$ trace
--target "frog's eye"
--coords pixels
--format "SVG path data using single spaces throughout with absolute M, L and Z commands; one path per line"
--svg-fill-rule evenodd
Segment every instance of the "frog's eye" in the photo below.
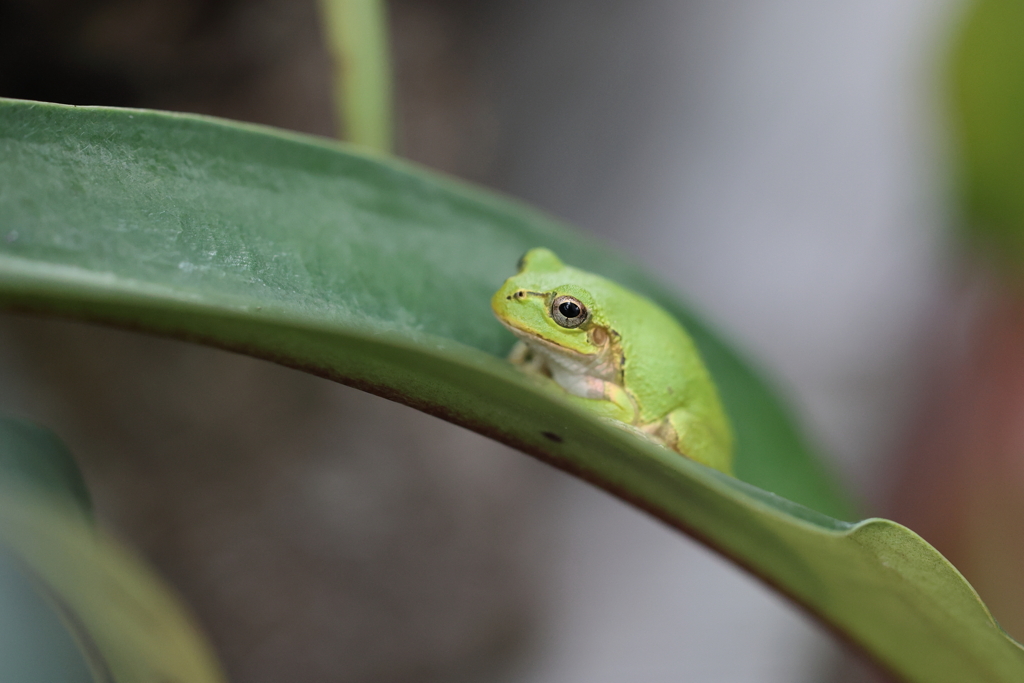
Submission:
M 566 328 L 576 328 L 583 324 L 588 319 L 588 312 L 586 306 L 577 298 L 570 296 L 564 295 L 555 298 L 551 305 L 551 315 L 557 324 Z

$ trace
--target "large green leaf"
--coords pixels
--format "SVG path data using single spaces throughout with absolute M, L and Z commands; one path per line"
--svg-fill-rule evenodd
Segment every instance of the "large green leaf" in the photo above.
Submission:
M 997 627 L 973 590 L 944 558 L 911 531 L 886 520 L 850 524 L 830 517 L 847 515 L 843 499 L 801 442 L 788 416 L 757 376 L 657 283 L 614 254 L 522 205 L 397 162 L 357 155 L 338 144 L 266 129 L 189 116 L 8 101 L 0 105 L 0 304 L 9 309 L 71 316 L 212 344 L 280 362 L 389 397 L 491 436 L 594 483 L 713 547 L 788 595 L 895 671 L 914 681 L 1022 680 L 1024 651 Z M 493 319 L 487 301 L 522 253 L 533 246 L 549 246 L 568 262 L 608 276 L 649 295 L 686 322 L 703 351 L 737 429 L 737 479 L 719 474 L 575 410 L 502 360 L 513 340 Z
M 0 679 L 6 683 L 46 683 L 53 680 L 69 683 L 165 683 L 169 681 L 220 683 L 224 680 L 208 647 L 170 591 L 146 567 L 92 525 L 87 494 L 82 479 L 66 448 L 51 433 L 29 424 L 0 417 Z

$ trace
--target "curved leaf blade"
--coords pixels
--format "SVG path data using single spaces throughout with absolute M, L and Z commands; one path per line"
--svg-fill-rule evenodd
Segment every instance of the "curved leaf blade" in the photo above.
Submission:
M 1024 676 L 1024 650 L 1000 631 L 972 589 L 948 562 L 911 531 L 883 519 L 849 525 L 822 512 L 842 513 L 843 502 L 801 445 L 791 424 L 763 384 L 659 286 L 631 265 L 523 206 L 401 164 L 363 157 L 326 142 L 249 126 L 169 114 L 9 102 L 0 108 L 0 304 L 9 309 L 68 315 L 207 343 L 291 365 L 389 397 L 494 437 L 593 482 L 719 550 L 799 602 L 892 669 L 912 681 L 1019 680 Z M 736 469 L 745 482 L 716 473 L 573 409 L 501 360 L 512 340 L 491 317 L 487 301 L 523 250 L 540 245 L 551 247 L 569 262 L 604 274 L 653 297 L 689 323 L 721 388 L 740 437 Z
M 28 422 L 8 417 L 0 417 L 0 479 L 38 489 L 42 493 L 66 500 L 88 518 L 92 514 L 92 502 L 81 473 L 67 447 L 51 432 Z
M 57 680 L 70 683 L 95 681 L 87 655 L 67 624 L 57 602 L 46 594 L 19 557 L 0 543 L 0 680 L 16 683 Z M 91 503 L 80 472 L 66 447 L 51 433 L 32 424 L 11 418 L 0 417 L 0 485 L 33 492 L 50 500 L 69 515 L 91 516 Z
M 96 683 L 86 656 L 66 626 L 61 614 L 51 600 L 39 591 L 39 587 L 24 571 L 18 560 L 0 544 L 0 679 L 8 683 L 43 683 L 49 681 L 60 681 L 68 683 Z
M 169 589 L 137 560 L 94 527 L 81 476 L 62 443 L 46 430 L 4 417 L 0 421 L 0 606 L 0 676 L 11 683 L 54 680 L 105 683 L 184 681 L 223 683 L 223 678 L 209 648 Z
M 6 270 L 53 281 L 56 301 L 64 278 L 72 289 L 77 276 L 108 277 L 111 292 L 161 292 L 191 303 L 245 310 L 264 320 L 296 320 L 334 329 L 360 329 L 406 341 L 436 336 L 504 358 L 514 340 L 490 313 L 489 299 L 528 247 L 550 246 L 569 263 L 600 272 L 655 299 L 687 324 L 713 372 L 737 431 L 736 472 L 743 480 L 830 515 L 847 518 L 850 507 L 842 492 L 802 442 L 791 421 L 764 383 L 670 294 L 635 267 L 529 208 L 448 180 L 413 171 L 408 165 L 360 155 L 312 138 L 185 116 L 10 102 L 0 118 L 0 201 L 4 201 L 0 237 L 0 257 L 8 257 Z M 9 285 L 16 289 L 24 278 L 17 273 Z
M 224 683 L 212 653 L 174 597 L 162 583 L 126 551 L 94 528 L 90 523 L 44 496 L 32 495 L 23 489 L 0 486 L 0 545 L 13 554 L 60 612 L 64 621 L 85 654 L 95 679 L 100 683 L 156 682 L 180 680 L 201 683 Z

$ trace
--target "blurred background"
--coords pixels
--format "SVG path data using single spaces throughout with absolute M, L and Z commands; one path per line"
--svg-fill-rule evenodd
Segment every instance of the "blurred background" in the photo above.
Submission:
M 519 0 L 394 0 L 388 4 L 397 106 L 397 151 L 406 158 L 525 199 L 628 252 L 675 287 L 770 376 L 870 514 L 885 514 L 923 534 L 963 571 L 1011 634 L 1024 638 L 1024 507 L 1017 494 L 1024 482 L 1024 312 L 1015 273 L 968 230 L 975 206 L 960 200 L 947 72 L 969 8 L 965 0 L 865 0 L 855 3 L 711 0 Z M 375 397 L 251 359 L 203 348 L 69 323 L 5 317 L 0 322 L 0 410 L 52 427 L 79 457 L 103 522 L 140 550 L 188 600 L 238 683 L 469 681 L 586 683 L 695 681 L 721 683 L 873 680 L 874 674 L 795 608 L 729 563 L 617 501 L 483 438 Z M 331 97 L 332 68 L 314 0 L 0 0 L 0 95 L 68 103 L 146 107 L 209 114 L 331 136 L 337 129 Z

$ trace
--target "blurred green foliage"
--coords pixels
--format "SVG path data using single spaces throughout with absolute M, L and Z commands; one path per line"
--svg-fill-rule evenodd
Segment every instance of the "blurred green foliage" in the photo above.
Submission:
M 94 681 L 89 664 L 60 606 L 59 598 L 49 594 L 27 564 L 0 542 L 0 680 L 4 683 L 82 683 Z M 64 503 L 85 515 L 91 515 L 90 500 L 80 473 L 67 448 L 50 432 L 27 422 L 7 417 L 0 417 L 0 494 L 11 489 L 29 489 L 48 499 Z
M 1019 0 L 971 0 L 957 29 L 949 72 L 950 115 L 957 158 L 955 168 L 964 213 L 962 227 L 971 244 L 1012 271 L 1024 268 L 1024 3 Z
M 0 476 L 7 483 L 36 488 L 42 493 L 68 500 L 84 514 L 91 516 L 92 506 L 89 494 L 80 471 L 67 447 L 51 432 L 28 422 L 9 417 L 0 417 Z

